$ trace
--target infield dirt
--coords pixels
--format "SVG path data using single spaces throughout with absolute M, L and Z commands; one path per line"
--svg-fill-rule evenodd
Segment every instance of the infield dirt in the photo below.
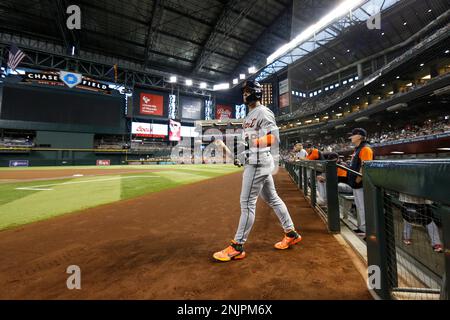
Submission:
M 276 216 L 262 200 L 258 201 L 255 225 L 245 248 L 248 256 L 245 260 L 222 263 L 213 261 L 212 254 L 228 245 L 234 234 L 239 218 L 239 200 L 241 172 L 95 208 L 10 230 L 0 232 L 0 299 L 263 299 L 372 299 L 363 280 L 344 249 L 327 230 L 322 221 L 306 202 L 285 171 L 281 170 L 275 179 L 279 195 L 284 199 L 299 230 L 304 238 L 300 244 L 287 251 L 276 251 L 272 245 L 283 237 L 283 233 Z M 70 265 L 78 265 L 81 269 L 81 290 L 68 290 L 66 268 Z

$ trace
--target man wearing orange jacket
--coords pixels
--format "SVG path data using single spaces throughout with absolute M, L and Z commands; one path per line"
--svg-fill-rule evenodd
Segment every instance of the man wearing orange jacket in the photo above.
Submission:
M 365 161 L 370 161 L 374 159 L 373 151 L 367 141 L 367 133 L 365 129 L 359 128 L 354 128 L 350 138 L 353 145 L 355 145 L 355 150 L 352 156 L 350 167 L 352 170 L 362 174 L 362 168 Z M 355 205 L 357 210 L 357 214 L 359 218 L 359 224 L 358 229 L 354 230 L 354 232 L 361 236 L 365 237 L 366 229 L 363 185 L 362 178 L 353 173 L 348 172 L 348 184 L 352 187 L 355 200 Z

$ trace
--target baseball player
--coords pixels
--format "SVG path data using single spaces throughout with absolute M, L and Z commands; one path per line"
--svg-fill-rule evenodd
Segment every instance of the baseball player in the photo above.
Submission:
M 259 195 L 274 211 L 279 219 L 285 234 L 283 239 L 274 246 L 278 250 L 285 250 L 301 241 L 301 237 L 295 228 L 285 203 L 281 199 L 276 192 L 272 174 L 275 168 L 275 162 L 270 148 L 278 142 L 278 129 L 273 112 L 265 106 L 260 103 L 262 96 L 262 87 L 257 81 L 246 81 L 242 89 L 243 99 L 249 110 L 243 124 L 243 134 L 245 149 L 235 161 L 237 165 L 244 163 L 244 169 L 240 199 L 241 215 L 238 228 L 234 238 L 229 246 L 221 251 L 214 253 L 214 259 L 224 262 L 243 259 L 247 256 L 243 247 L 247 240 L 255 220 L 256 201 Z M 216 144 L 224 149 L 227 153 L 234 156 L 221 140 L 216 140 Z

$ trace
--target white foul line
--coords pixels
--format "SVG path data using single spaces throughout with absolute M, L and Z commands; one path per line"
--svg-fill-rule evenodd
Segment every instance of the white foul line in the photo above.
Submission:
M 45 187 L 57 186 L 66 185 L 77 184 L 95 182 L 100 182 L 117 180 L 121 179 L 142 178 L 160 178 L 160 176 L 128 176 L 126 177 L 122 177 L 103 179 L 80 181 L 68 182 L 56 184 L 51 184 L 35 186 L 28 187 L 14 188 L 17 190 L 22 190 L 43 191 L 51 191 L 54 189 L 46 189 L 48 188 L 42 189 Z

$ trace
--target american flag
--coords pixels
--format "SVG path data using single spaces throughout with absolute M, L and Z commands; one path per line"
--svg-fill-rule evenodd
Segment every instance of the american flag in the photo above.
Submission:
M 12 45 L 9 51 L 9 57 L 7 65 L 11 70 L 15 70 L 17 66 L 18 66 L 25 56 L 25 53 L 18 48 L 17 46 L 13 45 Z

